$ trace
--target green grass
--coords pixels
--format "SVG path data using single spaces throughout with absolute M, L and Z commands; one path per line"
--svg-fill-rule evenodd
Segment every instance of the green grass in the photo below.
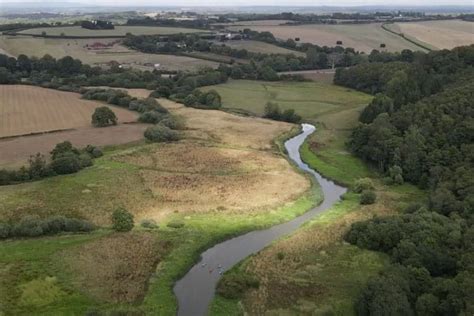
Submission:
M 209 90 L 214 89 L 221 95 L 224 108 L 243 110 L 258 115 L 262 115 L 267 102 L 275 102 L 279 104 L 282 109 L 292 108 L 303 117 L 305 121 L 313 122 L 317 121 L 319 116 L 330 113 L 335 112 L 354 107 L 359 107 L 368 103 L 371 97 L 365 94 L 356 91 L 326 83 L 318 82 L 268 82 L 245 80 L 231 80 L 224 84 L 201 88 L 204 90 Z

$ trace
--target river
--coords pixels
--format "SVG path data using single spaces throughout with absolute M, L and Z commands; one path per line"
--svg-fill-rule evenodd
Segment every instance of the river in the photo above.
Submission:
M 209 306 L 214 296 L 217 283 L 224 272 L 250 255 L 257 253 L 274 241 L 294 231 L 304 223 L 327 210 L 335 203 L 340 200 L 341 195 L 345 193 L 346 189 L 323 177 L 301 160 L 299 149 L 307 137 L 315 131 L 315 126 L 308 124 L 302 124 L 302 133 L 286 141 L 285 145 L 289 158 L 302 170 L 311 174 L 319 183 L 325 198 L 322 203 L 290 221 L 273 226 L 267 229 L 255 231 L 227 240 L 212 247 L 202 253 L 200 261 L 193 266 L 182 279 L 177 282 L 174 287 L 174 292 L 178 300 L 178 316 L 200 316 L 207 315 Z

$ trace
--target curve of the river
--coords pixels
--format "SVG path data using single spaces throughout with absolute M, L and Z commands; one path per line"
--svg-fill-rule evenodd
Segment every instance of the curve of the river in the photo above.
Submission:
M 210 303 L 214 296 L 216 286 L 218 281 L 224 272 L 250 255 L 254 254 L 266 247 L 273 241 L 292 232 L 308 220 L 330 208 L 336 202 L 340 200 L 341 195 L 345 193 L 346 189 L 323 177 L 302 161 L 299 150 L 305 139 L 315 131 L 315 126 L 308 124 L 302 124 L 302 132 L 298 135 L 285 142 L 285 147 L 291 160 L 302 170 L 309 173 L 317 179 L 324 195 L 324 202 L 292 220 L 263 230 L 253 231 L 225 241 L 210 248 L 201 254 L 201 260 L 190 269 L 185 276 L 174 285 L 174 292 L 178 300 L 178 316 L 201 316 L 207 314 Z

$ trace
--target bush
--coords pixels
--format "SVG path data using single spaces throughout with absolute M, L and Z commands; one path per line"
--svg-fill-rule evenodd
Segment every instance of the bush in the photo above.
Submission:
M 100 107 L 96 108 L 92 116 L 92 124 L 96 127 L 103 127 L 111 125 L 116 125 L 117 123 L 117 118 L 115 114 L 109 107 L 103 106 L 104 107 Z
M 374 188 L 374 186 L 372 180 L 369 178 L 361 178 L 357 180 L 356 181 L 354 187 L 354 192 L 359 193 L 363 192 L 365 190 L 373 190 Z
M 112 226 L 115 231 L 122 232 L 127 232 L 132 230 L 134 226 L 134 218 L 132 214 L 125 209 L 123 208 L 118 208 L 120 209 L 115 210 L 112 215 Z
M 150 127 L 145 130 L 144 135 L 146 139 L 152 142 L 166 142 L 179 140 L 179 133 L 165 126 L 161 125 L 155 125 L 157 126 Z
M 103 154 L 102 150 L 98 147 L 91 145 L 87 145 L 84 149 L 84 151 L 88 153 L 92 158 L 98 158 L 102 156 L 103 156 Z
M 217 288 L 217 294 L 225 298 L 230 299 L 240 299 L 245 292 L 246 291 L 251 288 L 259 288 L 259 281 L 254 277 L 247 274 L 230 274 L 224 276 L 219 282 Z
M 143 228 L 156 229 L 159 227 L 155 221 L 151 219 L 143 219 L 140 224 Z
M 65 153 L 70 153 L 79 154 L 79 150 L 72 146 L 71 142 L 67 141 L 63 141 L 65 142 L 58 143 L 55 147 L 50 153 L 51 155 L 51 159 L 54 160 L 59 156 Z
M 184 227 L 185 223 L 183 221 L 179 220 L 174 220 L 170 221 L 167 225 L 168 227 L 175 228 L 180 228 Z
M 0 239 L 4 239 L 9 237 L 10 236 L 11 226 L 5 223 L 0 223 Z
M 375 203 L 376 199 L 376 195 L 374 191 L 370 190 L 364 190 L 361 195 L 360 200 L 360 204 L 367 205 Z
M 42 222 L 39 218 L 35 217 L 30 217 L 23 219 L 17 224 L 13 226 L 11 235 L 14 236 L 35 237 L 43 235 L 43 231 Z
M 93 164 L 91 156 L 87 153 L 83 153 L 78 156 L 80 167 L 81 169 L 87 167 L 92 166 Z
M 185 124 L 183 118 L 175 116 L 169 115 L 160 121 L 160 124 L 174 130 L 182 130 L 185 128 Z
M 138 121 L 144 123 L 156 124 L 160 122 L 165 116 L 165 114 L 159 112 L 152 110 L 154 111 L 148 111 L 143 113 L 139 116 Z
M 52 161 L 51 164 L 52 169 L 58 174 L 69 174 L 74 173 L 80 170 L 81 168 L 81 162 L 78 156 L 74 154 L 71 152 L 72 153 L 67 153 L 63 154 Z

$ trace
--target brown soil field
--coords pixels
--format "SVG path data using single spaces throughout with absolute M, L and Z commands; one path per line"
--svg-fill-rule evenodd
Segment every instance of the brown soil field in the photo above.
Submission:
M 10 138 L 6 139 L 0 140 L 0 168 L 5 167 L 14 167 L 24 165 L 30 156 L 38 152 L 47 155 L 54 148 L 56 144 L 67 140 L 77 147 L 83 147 L 90 144 L 97 146 L 102 146 L 124 144 L 142 140 L 144 131 L 149 125 L 145 124 L 119 124 L 119 125 L 103 128 L 85 127 L 72 130 L 43 134 Z
M 248 26 L 253 30 L 261 32 L 264 31 L 269 31 L 276 37 L 284 40 L 291 38 L 299 37 L 301 43 L 308 42 L 316 44 L 320 46 L 335 46 L 337 41 L 342 41 L 344 47 L 351 47 L 357 50 L 369 53 L 374 49 L 380 49 L 380 44 L 384 43 L 387 51 L 400 51 L 404 49 L 421 50 L 420 47 L 403 39 L 399 36 L 386 31 L 382 29 L 380 24 L 372 23 L 374 24 L 329 25 L 304 25 L 290 26 L 284 25 Z M 233 26 L 228 28 L 235 31 L 245 28 L 242 26 Z
M 95 108 L 105 105 L 102 103 L 81 99 L 79 94 L 48 89 L 33 86 L 19 85 L 0 85 L 0 138 L 4 137 L 59 130 L 91 126 L 91 116 Z M 117 116 L 119 123 L 128 122 L 135 122 L 138 116 L 136 113 L 122 108 L 109 106 Z
M 95 299 L 113 303 L 134 303 L 142 300 L 146 292 L 148 279 L 155 270 L 156 265 L 169 249 L 170 245 L 157 241 L 156 234 L 134 232 L 130 233 L 114 234 L 69 250 L 60 253 L 57 259 L 73 277 L 73 286 Z
M 431 21 L 412 23 L 396 23 L 395 26 L 399 32 L 417 40 L 439 49 L 451 49 L 458 46 L 474 44 L 474 24 L 470 22 L 458 20 L 449 20 L 445 21 Z

